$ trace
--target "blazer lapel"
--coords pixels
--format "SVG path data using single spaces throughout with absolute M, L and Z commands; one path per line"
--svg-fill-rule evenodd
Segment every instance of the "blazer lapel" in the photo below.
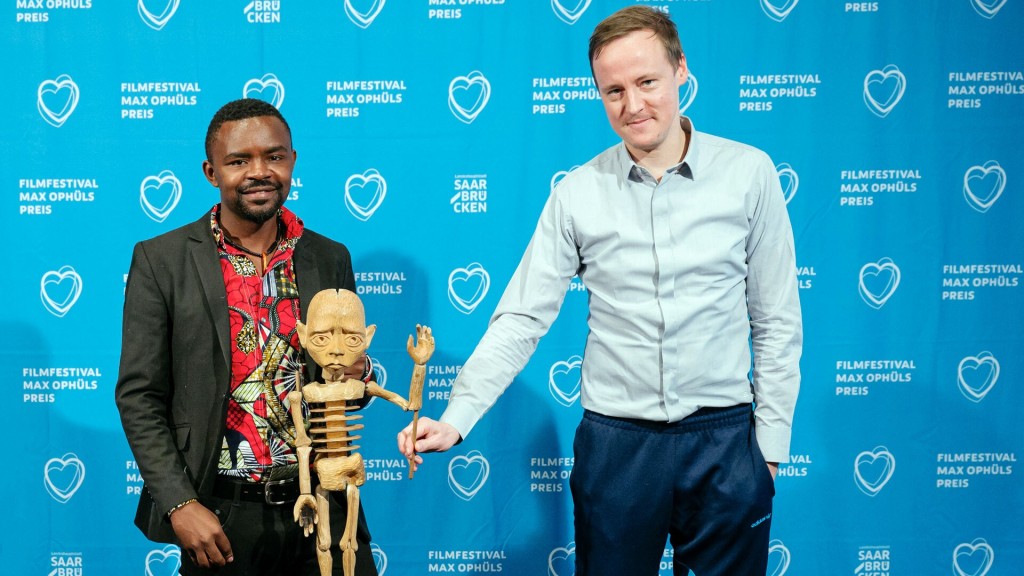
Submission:
M 192 225 L 189 231 L 190 244 L 189 248 L 202 287 L 207 311 L 216 331 L 225 367 L 230 371 L 231 361 L 229 347 L 223 345 L 230 341 L 230 331 L 226 292 L 218 255 L 209 226 L 210 214 L 209 213 Z
M 307 320 L 306 315 L 311 299 L 321 289 L 322 283 L 319 272 L 319 268 L 316 264 L 314 251 L 310 249 L 309 243 L 305 241 L 305 237 L 301 237 L 293 253 L 293 259 L 300 300 L 300 312 L 303 323 Z M 307 351 L 303 350 L 306 368 L 307 382 L 315 381 L 318 370 L 317 366 Z

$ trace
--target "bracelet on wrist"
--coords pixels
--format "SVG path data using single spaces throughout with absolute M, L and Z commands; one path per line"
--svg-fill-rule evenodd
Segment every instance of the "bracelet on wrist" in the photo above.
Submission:
M 198 502 L 197 498 L 191 498 L 177 505 L 170 509 L 167 513 L 168 519 L 175 512 L 184 507 L 194 502 Z

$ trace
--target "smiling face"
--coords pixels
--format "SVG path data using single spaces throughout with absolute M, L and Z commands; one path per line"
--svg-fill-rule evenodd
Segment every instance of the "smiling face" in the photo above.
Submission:
M 684 151 L 685 139 L 679 117 L 679 87 L 687 81 L 687 70 L 685 56 L 673 63 L 667 56 L 665 47 L 651 30 L 638 30 L 617 38 L 602 48 L 592 61 L 593 73 L 611 127 L 623 140 L 634 159 L 638 161 L 649 156 L 670 157 L 677 161 Z
M 314 361 L 324 369 L 327 380 L 339 380 L 345 369 L 360 360 L 369 346 L 375 331 L 375 326 L 366 326 L 364 308 L 357 295 L 350 291 L 328 289 L 317 293 L 310 302 L 306 324 L 298 323 L 297 328 L 301 344 L 307 350 Z
M 222 123 L 211 144 L 209 159 L 203 163 L 204 174 L 209 182 L 221 191 L 222 223 L 229 229 L 244 222 L 259 226 L 273 218 L 284 203 L 289 191 L 296 155 L 292 148 L 290 134 L 283 122 L 273 116 L 258 116 Z

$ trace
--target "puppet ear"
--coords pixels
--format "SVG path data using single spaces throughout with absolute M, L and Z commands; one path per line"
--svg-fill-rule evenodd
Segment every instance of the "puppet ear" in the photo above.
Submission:
M 296 321 L 296 328 L 301 346 L 304 348 L 306 347 L 307 326 L 300 321 Z
M 376 329 L 376 325 L 371 324 L 366 327 L 365 346 L 364 350 L 369 348 Z

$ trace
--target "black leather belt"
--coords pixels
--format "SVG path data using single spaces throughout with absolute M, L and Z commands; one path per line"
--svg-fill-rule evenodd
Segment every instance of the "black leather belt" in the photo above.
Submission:
M 298 497 L 300 493 L 299 481 L 298 477 L 278 480 L 268 480 L 260 482 L 252 482 L 224 477 L 217 477 L 213 491 L 214 496 L 224 499 L 235 499 L 252 502 L 259 502 L 271 505 L 280 505 L 293 503 Z

